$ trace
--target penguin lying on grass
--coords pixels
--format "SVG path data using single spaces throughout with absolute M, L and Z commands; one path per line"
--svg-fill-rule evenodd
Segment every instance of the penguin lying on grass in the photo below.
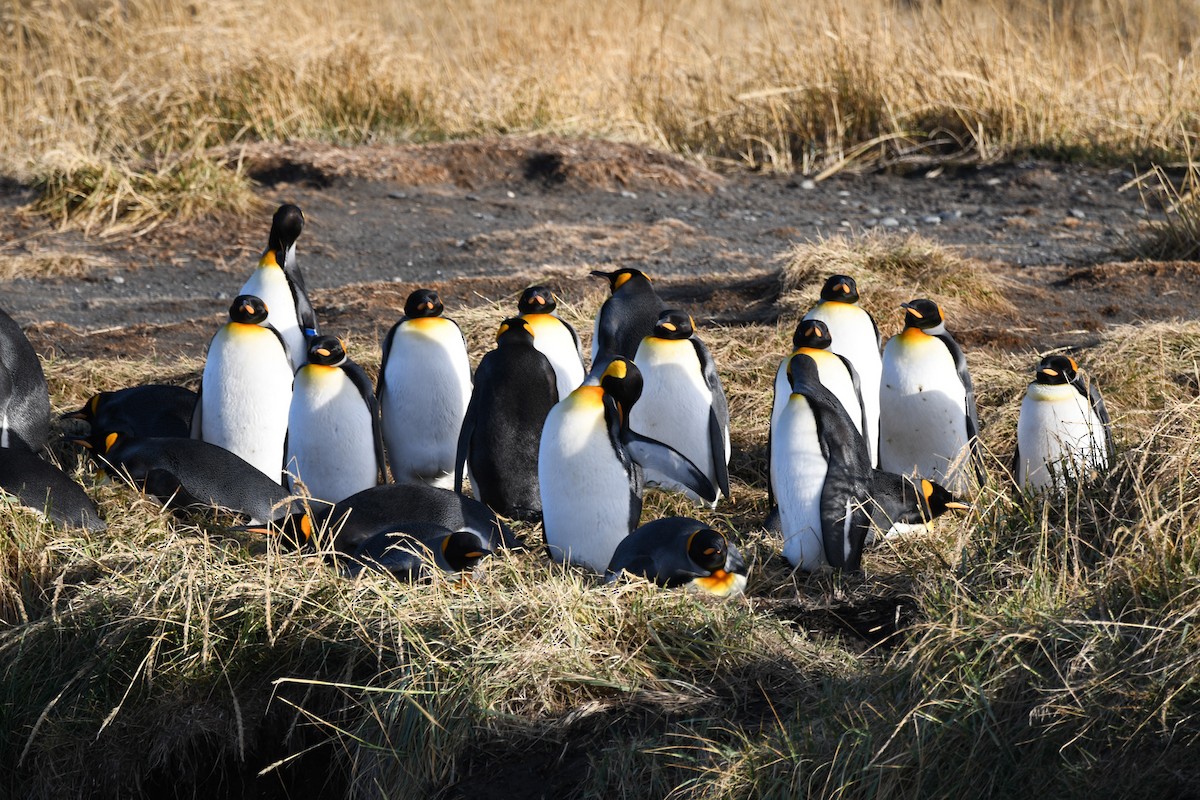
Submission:
M 352 577 L 366 570 L 375 570 L 389 573 L 403 581 L 412 581 L 430 576 L 433 566 L 448 574 L 469 572 L 485 557 L 493 553 L 489 544 L 470 531 L 455 531 L 436 524 L 414 522 L 403 526 L 398 530 L 383 531 L 368 538 L 354 551 L 352 557 L 338 560 L 343 573 Z
M 103 391 L 92 396 L 80 409 L 64 413 L 61 418 L 85 421 L 93 431 L 123 431 L 138 437 L 187 438 L 190 434 L 190 427 L 197 399 L 197 393 L 184 387 L 164 384 L 147 384 L 111 391 Z
M 43 459 L 21 444 L 0 448 L 0 494 L 15 498 L 21 505 L 47 517 L 57 527 L 84 528 L 90 531 L 102 531 L 107 526 L 100 517 L 95 504 L 81 486 L 59 468 Z
M 746 564 L 737 549 L 725 536 L 698 520 L 682 517 L 670 517 L 649 522 L 635 530 L 618 545 L 606 572 L 606 581 L 613 582 L 624 572 L 647 579 L 663 587 L 685 586 L 724 597 L 742 594 L 747 578 Z
M 557 306 L 557 298 L 547 287 L 536 285 L 527 288 L 519 298 L 518 305 L 519 316 L 528 323 L 532 333 L 534 346 L 547 358 L 555 373 L 558 399 L 565 397 L 583 382 L 585 374 L 579 337 L 573 327 L 553 313 Z

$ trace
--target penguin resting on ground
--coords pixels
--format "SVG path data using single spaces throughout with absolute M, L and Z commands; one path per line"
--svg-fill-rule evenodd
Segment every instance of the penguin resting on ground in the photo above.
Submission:
M 1078 365 L 1071 357 L 1052 355 L 1042 359 L 1022 401 L 1017 428 L 1017 447 L 1014 457 L 1013 475 L 1019 488 L 1040 491 L 1051 488 L 1065 490 L 1068 481 L 1080 479 L 1107 468 L 1112 450 L 1111 421 L 1099 390 L 1094 382 L 1085 382 L 1078 372 Z
M 670 517 L 650 522 L 636 529 L 617 546 L 606 572 L 607 582 L 615 581 L 624 572 L 644 578 L 664 587 L 685 586 L 724 597 L 743 593 L 747 578 L 746 564 L 735 546 L 723 535 L 698 520 L 682 517 Z
M 100 517 L 96 506 L 81 486 L 56 466 L 42 459 L 23 445 L 15 443 L 11 446 L 0 448 L 0 489 L 3 494 L 15 497 L 21 505 L 47 517 L 57 527 L 82 528 L 92 531 L 103 531 L 107 526 Z
M 404 581 L 413 581 L 430 576 L 432 565 L 449 574 L 469 572 L 485 557 L 492 554 L 489 544 L 470 531 L 456 531 L 431 523 L 410 523 L 395 530 L 383 531 L 368 538 L 356 549 L 351 558 L 341 560 L 343 570 L 349 577 L 359 574 L 365 569 L 387 572 Z
M 50 409 L 48 387 L 40 361 L 20 326 L 4 311 L 0 309 L 0 447 L 22 446 L 32 452 L 40 451 L 49 437 Z
M 125 431 L 134 436 L 145 437 L 188 438 L 197 399 L 197 393 L 184 387 L 160 384 L 147 384 L 94 394 L 80 409 L 62 414 L 62 419 L 84 420 L 94 431 Z
M 870 502 L 867 507 L 874 529 L 867 539 L 868 545 L 874 542 L 876 529 L 885 538 L 929 529 L 934 520 L 950 510 L 969 511 L 970 505 L 956 499 L 945 487 L 926 479 L 916 479 L 894 473 L 872 470 L 870 485 Z

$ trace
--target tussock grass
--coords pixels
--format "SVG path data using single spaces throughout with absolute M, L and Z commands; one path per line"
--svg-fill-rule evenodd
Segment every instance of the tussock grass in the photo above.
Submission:
M 1134 243 L 1134 251 L 1142 258 L 1162 260 L 1196 260 L 1200 253 L 1200 165 L 1189 150 L 1187 162 L 1181 181 L 1174 181 L 1162 167 L 1155 165 L 1151 171 L 1151 175 L 1156 183 L 1160 198 L 1166 212 L 1166 218 L 1152 227 L 1149 232 Z

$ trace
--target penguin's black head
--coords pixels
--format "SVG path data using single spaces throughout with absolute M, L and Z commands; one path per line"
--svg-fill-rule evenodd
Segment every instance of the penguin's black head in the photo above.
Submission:
M 525 319 L 519 317 L 507 318 L 500 324 L 496 337 L 497 345 L 502 345 L 519 342 L 526 342 L 532 345 L 534 337 L 532 329 Z
M 110 392 L 101 392 L 94 395 L 80 408 L 74 411 L 62 413 L 61 419 L 68 419 L 81 420 L 91 424 L 95 421 L 99 407 L 114 393 Z
M 687 542 L 687 551 L 689 559 L 699 568 L 711 574 L 717 570 L 725 569 L 728 550 L 728 542 L 722 534 L 710 528 L 701 528 L 690 535 Z
M 83 446 L 91 457 L 103 467 L 108 466 L 105 458 L 111 451 L 128 438 L 127 434 L 120 432 L 108 432 L 93 430 L 89 435 L 65 437 L 65 440 Z
M 692 318 L 685 312 L 678 310 L 673 309 L 663 311 L 658 318 L 653 332 L 653 336 L 660 339 L 679 340 L 688 339 L 693 335 L 694 325 Z
M 326 335 L 321 335 L 312 339 L 309 344 L 307 354 L 307 363 L 314 365 L 337 367 L 342 365 L 347 358 L 343 342 L 337 337 Z
M 304 223 L 304 216 L 299 207 L 291 204 L 285 204 L 280 206 L 274 214 L 269 237 L 268 249 L 277 252 L 277 258 L 282 258 L 282 254 L 295 243 L 301 234 Z
M 632 360 L 619 356 L 614 358 L 607 366 L 601 378 L 600 384 L 604 392 L 614 398 L 627 418 L 630 409 L 640 397 L 643 389 L 643 381 L 640 371 Z
M 905 317 L 905 328 L 915 328 L 921 330 L 928 330 L 944 323 L 944 317 L 938 304 L 932 300 L 921 298 L 900 305 L 906 310 Z
M 438 317 L 443 313 L 444 307 L 437 292 L 433 290 L 421 288 L 414 291 L 407 298 L 404 309 L 405 316 L 409 318 Z
M 250 295 L 240 295 L 234 299 L 229 310 L 229 316 L 231 321 L 239 323 L 256 325 L 266 321 L 268 314 L 268 310 L 264 301 L 256 296 Z
M 1075 380 L 1077 374 L 1078 366 L 1074 359 L 1061 355 L 1052 355 L 1041 359 L 1035 378 L 1037 383 L 1046 385 L 1067 384 Z
M 949 510 L 968 510 L 970 505 L 955 499 L 951 492 L 941 485 L 926 479 L 920 479 L 920 487 L 924 503 L 924 509 L 928 514 L 928 519 L 937 518 Z
M 526 288 L 518 301 L 518 311 L 522 314 L 528 314 L 551 313 L 556 309 L 557 299 L 549 288 L 539 285 Z
M 858 303 L 859 296 L 855 280 L 847 275 L 832 275 L 826 281 L 820 293 L 820 300 L 829 302 Z
M 830 333 L 826 323 L 820 320 L 801 320 L 794 332 L 792 341 L 794 349 L 806 348 L 819 349 L 828 349 L 831 345 L 832 341 Z
M 591 276 L 604 277 L 609 281 L 611 291 L 614 293 L 631 280 L 636 284 L 640 283 L 647 286 L 650 282 L 650 278 L 637 269 L 629 268 L 623 268 L 612 272 L 607 272 L 596 270 L 591 272 Z
M 814 386 L 820 384 L 818 369 L 816 362 L 809 356 L 805 354 L 796 354 L 788 361 L 787 375 L 793 393 L 804 394 Z
M 467 571 L 474 568 L 476 564 L 491 552 L 479 539 L 476 535 L 467 531 L 455 531 L 441 541 L 441 547 L 442 555 L 447 565 L 455 572 Z

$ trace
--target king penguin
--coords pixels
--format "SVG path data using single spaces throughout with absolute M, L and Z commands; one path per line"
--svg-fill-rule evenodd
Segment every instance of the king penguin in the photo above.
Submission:
M 475 497 L 500 514 L 512 518 L 537 522 L 541 516 L 541 503 L 537 472 L 538 447 L 545 419 L 558 399 L 557 379 L 550 362 L 536 347 L 536 337 L 528 318 L 510 318 L 501 323 L 496 339 L 497 347 L 483 356 L 476 371 L 473 391 L 467 408 L 458 442 L 454 482 L 455 491 L 460 489 L 465 464 Z
M 771 433 L 770 478 L 778 505 L 785 558 L 798 569 L 809 572 L 826 565 L 849 570 L 858 569 L 871 522 L 865 506 L 870 495 L 871 467 L 866 445 L 840 402 L 821 382 L 817 365 L 810 356 L 802 354 L 792 357 L 789 368 L 792 392 Z
M 973 477 L 982 485 L 984 477 L 978 438 L 978 421 L 973 385 L 962 350 L 946 330 L 940 306 L 932 300 L 918 299 L 901 305 L 906 310 L 904 331 L 890 339 L 884 349 L 880 396 L 881 405 L 887 412 L 880 417 L 880 468 L 886 471 L 919 476 L 941 483 L 958 496 L 971 494 Z
M 50 406 L 48 387 L 39 358 L 19 325 L 4 311 L 0 309 L 0 447 L 22 446 L 35 452 L 42 448 L 49 436 Z
M 629 426 L 639 433 L 667 444 L 700 468 L 725 498 L 730 497 L 728 463 L 730 456 L 729 415 L 726 397 L 712 357 L 708 349 L 695 333 L 692 317 L 680 310 L 665 310 L 659 317 L 652 333 L 640 342 L 634 361 L 642 375 L 643 391 L 638 401 L 629 412 Z
M 308 362 L 296 374 L 288 417 L 287 450 L 285 469 L 293 493 L 302 484 L 310 496 L 334 503 L 383 481 L 386 474 L 378 408 L 371 381 L 360 366 L 348 358 L 342 341 L 334 336 L 318 335 L 309 343 Z
M 1075 359 L 1060 354 L 1044 357 L 1038 367 L 1034 381 L 1029 384 L 1021 406 L 1017 429 L 1017 448 L 1014 459 L 1014 477 L 1019 487 L 1040 491 L 1052 488 L 1063 490 L 1069 481 L 1087 477 L 1094 471 L 1107 469 L 1112 444 L 1110 419 L 1097 385 L 1080 377 Z
M 96 431 L 123 431 L 138 437 L 188 437 L 197 399 L 197 393 L 182 386 L 159 384 L 145 384 L 112 391 L 105 391 L 95 394 L 79 409 L 64 414 L 62 418 L 82 420 Z
M 857 304 L 860 298 L 855 280 L 847 275 L 833 275 L 827 279 L 820 293 L 820 302 L 803 318 L 820 320 L 826 324 L 831 339 L 830 350 L 850 361 L 859 376 L 865 425 L 864 434 L 873 465 L 878 465 L 880 410 L 881 342 L 879 330 L 873 317 Z
M 100 517 L 95 504 L 80 485 L 58 467 L 42 459 L 23 444 L 15 443 L 0 449 L 0 495 L 14 496 L 21 505 L 47 517 L 55 526 L 100 531 L 107 527 Z
M 220 446 L 242 458 L 272 480 L 281 482 L 288 415 L 292 394 L 293 372 L 282 337 L 267 322 L 267 308 L 260 298 L 243 295 L 236 298 L 229 309 L 230 321 L 219 330 L 209 345 L 200 390 L 192 420 L 192 437 Z
M 872 471 L 870 486 L 870 503 L 868 509 L 874 528 L 886 538 L 928 530 L 934 520 L 951 510 L 964 511 L 970 508 L 969 504 L 959 501 L 944 487 L 927 479 L 920 479 L 876 469 Z M 874 530 L 866 543 L 874 541 Z
M 472 389 L 470 367 L 465 340 L 458 324 L 442 316 L 444 308 L 437 292 L 427 289 L 418 289 L 410 294 L 405 303 L 404 316 L 391 329 L 383 341 L 377 391 L 388 462 L 396 481 L 419 480 L 441 488 L 452 488 L 458 439 Z
M 653 473 L 661 484 L 684 487 L 709 503 L 716 499 L 716 491 L 701 470 L 669 446 L 631 431 L 627 416 L 642 392 L 642 378 L 634 362 L 619 356 L 612 358 L 596 384 L 585 383 L 552 408 L 544 426 L 539 449 L 538 470 L 546 544 L 554 561 L 576 563 L 601 574 L 606 570 L 619 543 L 637 526 L 641 515 L 644 478 Z
M 393 531 L 384 531 L 370 537 L 357 548 L 351 559 L 344 560 L 344 571 L 350 576 L 359 575 L 364 568 L 387 572 L 403 581 L 412 581 L 431 576 L 431 563 L 445 573 L 454 574 L 470 572 L 484 557 L 493 554 L 490 546 L 470 531 L 457 531 L 431 523 L 408 523 Z
M 615 357 L 633 358 L 643 338 L 651 334 L 660 315 L 666 308 L 656 292 L 648 276 L 636 269 L 625 268 L 611 272 L 592 271 L 591 276 L 607 278 L 612 294 L 603 304 L 596 318 L 591 350 L 591 376 L 600 376 L 610 360 Z
M 316 318 L 295 255 L 296 242 L 303 230 L 304 218 L 300 209 L 294 205 L 286 204 L 279 207 L 273 217 L 267 249 L 262 254 L 257 268 L 243 286 L 239 294 L 256 296 L 262 299 L 270 311 L 269 322 L 279 332 L 285 343 L 294 371 L 306 362 L 307 339 L 317 334 Z
M 573 327 L 553 313 L 557 306 L 557 299 L 547 287 L 535 285 L 527 288 L 520 297 L 518 305 L 519 316 L 527 321 L 533 333 L 533 344 L 548 359 L 556 375 L 558 394 L 560 399 L 566 396 L 583 382 L 585 375 L 579 338 Z
M 618 545 L 607 570 L 606 579 L 613 582 L 624 572 L 641 577 L 668 588 L 683 586 L 723 597 L 737 596 L 743 593 L 747 578 L 747 567 L 736 547 L 722 534 L 701 521 L 684 517 L 671 517 L 652 521 L 636 529 Z

